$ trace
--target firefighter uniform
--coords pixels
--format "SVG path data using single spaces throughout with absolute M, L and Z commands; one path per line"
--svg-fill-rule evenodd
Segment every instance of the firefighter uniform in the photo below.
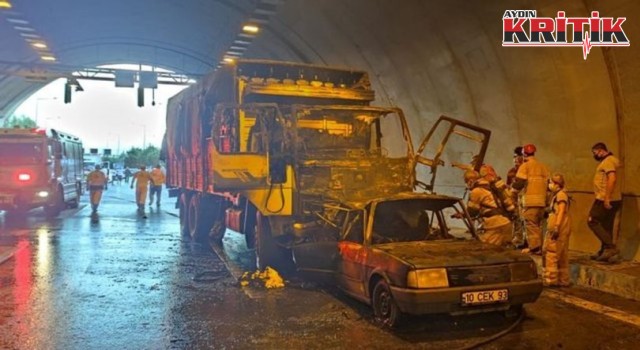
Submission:
M 471 216 L 479 218 L 481 222 L 481 226 L 478 235 L 480 240 L 486 243 L 502 246 L 506 246 L 511 242 L 512 236 L 512 228 L 510 220 L 505 216 L 501 212 L 494 196 L 489 187 L 489 181 L 482 179 L 478 179 L 474 184 L 470 192 L 467 208 Z
M 87 179 L 87 187 L 89 188 L 92 213 L 96 213 L 101 200 L 103 190 L 104 190 L 107 183 L 107 178 L 105 174 L 100 170 L 100 166 L 96 166 L 95 170 L 88 174 Z
M 531 252 L 539 254 L 542 243 L 542 222 L 544 218 L 546 203 L 547 184 L 549 177 L 549 170 L 544 164 L 540 162 L 532 155 L 526 158 L 524 163 L 520 166 L 516 175 L 516 182 L 520 181 L 524 182 L 524 193 L 522 196 L 523 218 L 525 222 L 526 238 Z M 515 183 L 513 188 L 517 188 Z
M 570 285 L 569 267 L 568 254 L 569 242 L 571 231 L 571 220 L 569 214 L 569 197 L 564 189 L 560 189 L 554 196 L 551 202 L 547 228 L 547 236 L 544 241 L 543 250 L 544 259 L 543 264 L 544 271 L 543 276 L 543 284 L 550 286 L 566 286 Z M 561 204 L 564 204 L 564 213 L 559 223 L 558 221 L 558 212 Z
M 152 205 L 154 199 L 154 195 L 157 195 L 156 203 L 158 207 L 160 206 L 162 186 L 164 185 L 165 181 L 165 175 L 158 164 L 150 173 L 150 196 L 149 205 Z
M 139 171 L 133 175 L 131 186 L 132 189 L 135 181 L 136 187 L 136 202 L 140 211 L 144 211 L 144 207 L 148 191 L 149 183 L 151 179 L 150 173 L 146 171 L 146 167 L 141 167 Z

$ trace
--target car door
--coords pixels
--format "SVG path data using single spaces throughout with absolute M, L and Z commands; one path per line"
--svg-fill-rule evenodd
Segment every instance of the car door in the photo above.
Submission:
M 341 239 L 338 246 L 340 257 L 337 276 L 340 287 L 349 293 L 357 297 L 363 297 L 365 293 L 366 264 L 368 255 L 368 250 L 365 244 L 365 228 L 366 210 L 354 210 L 349 212 L 346 218 Z
M 441 116 L 433 126 L 421 143 L 416 153 L 415 157 L 417 180 L 417 187 L 429 192 L 452 195 L 461 198 L 465 191 L 462 179 L 464 171 L 471 169 L 478 171 L 483 163 L 490 137 L 491 131 L 472 124 L 445 116 Z

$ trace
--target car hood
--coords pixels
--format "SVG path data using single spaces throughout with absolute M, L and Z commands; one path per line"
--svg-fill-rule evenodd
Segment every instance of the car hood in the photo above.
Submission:
M 417 268 L 454 267 L 477 265 L 486 265 L 501 264 L 513 262 L 528 262 L 532 261 L 530 257 L 518 251 L 510 250 L 477 241 L 449 241 L 416 242 L 394 243 L 377 245 L 373 247 L 374 251 L 377 250 L 402 261 L 407 264 Z

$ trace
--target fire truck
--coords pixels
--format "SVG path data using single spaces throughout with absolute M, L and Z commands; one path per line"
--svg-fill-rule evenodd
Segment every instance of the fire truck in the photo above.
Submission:
M 0 128 L 0 209 L 8 212 L 10 216 L 24 213 L 33 208 L 42 207 L 49 216 L 56 216 L 66 207 L 76 208 L 79 204 L 83 189 L 82 185 L 83 175 L 83 149 L 81 140 L 77 137 L 52 129 L 26 128 Z
M 415 152 L 407 121 L 401 109 L 393 107 L 376 107 L 371 105 L 375 96 L 367 73 L 353 69 L 261 60 L 239 60 L 217 70 L 169 100 L 163 152 L 167 168 L 167 184 L 171 196 L 177 197 L 182 233 L 196 239 L 209 238 L 220 243 L 227 229 L 244 234 L 247 247 L 255 249 L 258 268 L 269 266 L 285 268 L 304 257 L 295 257 L 295 248 L 299 243 L 334 239 L 322 236 L 345 224 L 347 208 L 362 207 L 368 200 L 413 192 L 420 188 L 425 192 L 433 192 L 436 171 L 444 165 L 445 155 L 473 154 L 473 168 L 481 166 L 490 132 L 454 119 L 441 117 Z M 470 145 L 469 151 L 446 151 L 444 146 L 457 137 Z M 416 177 L 417 165 L 424 167 L 420 180 Z

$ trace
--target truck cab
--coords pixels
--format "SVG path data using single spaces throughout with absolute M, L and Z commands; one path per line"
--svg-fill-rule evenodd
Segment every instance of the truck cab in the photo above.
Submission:
M 8 211 L 10 215 L 20 214 L 37 207 L 43 207 L 48 215 L 56 215 L 67 206 L 77 207 L 82 193 L 82 144 L 79 138 L 51 129 L 30 129 L 6 128 L 0 130 L 0 210 Z

